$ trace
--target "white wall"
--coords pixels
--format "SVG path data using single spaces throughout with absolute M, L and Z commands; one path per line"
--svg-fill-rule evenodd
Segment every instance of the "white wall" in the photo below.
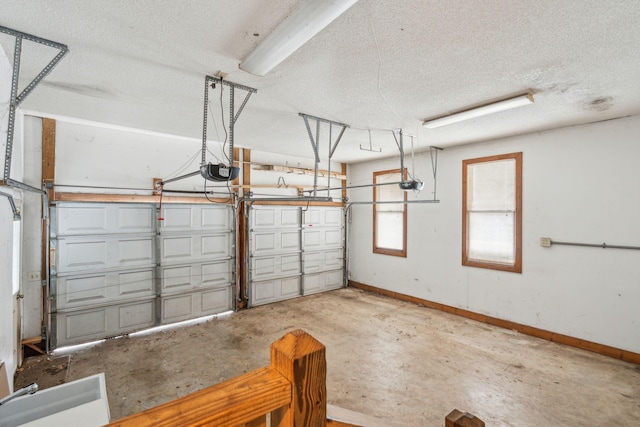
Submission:
M 15 297 L 12 284 L 13 268 L 13 213 L 6 197 L 0 197 L 0 360 L 6 364 L 11 390 L 13 385 L 11 380 L 15 371 L 17 363 L 17 340 L 15 335 L 17 330 L 14 313 L 14 305 Z M 1 143 L 0 150 L 0 167 L 4 167 L 5 152 L 7 133 L 7 121 L 9 105 L 11 74 L 12 67 L 4 51 L 0 45 L 0 139 Z M 20 192 L 1 186 L 0 191 L 14 195 L 16 204 L 20 203 Z M 15 138 L 14 146 L 17 153 L 16 157 L 20 158 L 20 133 Z M 10 177 L 16 178 L 15 172 Z
M 28 272 L 41 272 L 42 234 L 42 195 L 31 192 L 23 192 L 24 206 L 22 210 L 22 266 L 21 270 L 22 292 L 24 296 L 22 310 L 22 338 L 29 338 L 41 336 L 42 314 L 42 280 L 28 280 Z M 24 116 L 24 173 L 23 182 L 37 188 L 41 188 L 42 143 L 42 119 L 34 117 Z
M 15 371 L 17 363 L 17 340 L 15 340 L 15 335 L 17 326 L 14 321 L 14 306 L 15 296 L 12 291 L 12 283 L 13 237 L 13 215 L 7 199 L 1 196 L 0 201 L 0 313 L 0 360 L 5 362 L 11 388 L 13 385 L 11 380 Z
M 611 121 L 547 131 L 490 142 L 449 148 L 439 153 L 437 192 L 440 204 L 408 204 L 408 255 L 406 259 L 372 253 L 372 206 L 354 206 L 350 234 L 350 280 L 495 317 L 635 352 L 640 352 L 640 251 L 559 246 L 544 249 L 539 243 L 541 236 L 561 241 L 640 246 L 640 200 L 638 160 L 640 156 L 640 115 Z M 467 159 L 523 151 L 523 273 L 519 274 L 461 266 L 462 215 L 462 160 Z M 400 167 L 398 158 L 349 166 L 349 183 L 371 182 L 373 171 Z M 421 153 L 417 159 L 417 173 L 427 185 L 418 198 L 430 198 L 433 185 L 428 153 Z M 350 200 L 372 200 L 371 188 L 349 191 Z

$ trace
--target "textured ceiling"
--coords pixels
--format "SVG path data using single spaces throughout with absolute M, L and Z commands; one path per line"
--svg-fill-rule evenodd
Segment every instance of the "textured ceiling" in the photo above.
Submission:
M 299 2 L 295 0 L 169 0 L 40 0 L 0 0 L 0 25 L 69 45 L 70 53 L 22 105 L 29 110 L 199 138 L 202 133 L 202 111 L 204 76 L 222 71 L 228 73 L 227 79 L 258 89 L 236 123 L 236 145 L 266 151 L 312 157 L 312 151 L 300 112 L 350 124 L 333 158 L 338 161 L 355 162 L 398 153 L 389 130 L 401 128 L 418 135 L 417 147 L 457 145 L 640 113 L 640 1 L 588 0 L 486 0 L 478 3 L 465 0 L 361 0 L 263 78 L 238 70 L 238 64 Z M 421 127 L 422 120 L 527 91 L 535 92 L 534 105 L 428 131 Z M 57 52 L 26 43 L 22 63 L 25 80 Z M 210 91 L 211 104 L 210 139 L 223 139 L 217 89 Z M 0 33 L 0 43 L 11 58 L 12 38 Z M 359 146 L 369 146 L 369 128 L 374 148 L 383 148 L 379 154 L 359 150 Z M 323 127 L 320 151 L 327 153 L 327 133 Z

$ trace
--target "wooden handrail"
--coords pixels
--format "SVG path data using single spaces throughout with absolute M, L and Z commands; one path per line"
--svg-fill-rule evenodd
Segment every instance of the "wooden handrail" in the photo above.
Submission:
M 325 347 L 310 335 L 300 329 L 287 334 L 271 345 L 271 361 L 270 365 L 178 399 L 113 422 L 108 426 L 119 427 L 165 427 L 182 426 L 186 427 L 207 426 L 262 426 L 266 424 L 266 414 L 271 413 L 271 425 L 283 427 L 324 426 L 326 422 L 326 370 Z
M 212 426 L 233 427 L 237 426 L 252 427 L 266 427 L 269 413 L 272 427 L 350 427 L 383 425 L 390 426 L 394 424 L 352 412 L 332 407 L 333 415 L 330 420 L 327 416 L 326 389 L 326 369 L 325 346 L 300 329 L 287 334 L 272 344 L 270 365 L 144 411 L 110 423 L 107 427 L 191 427 Z M 455 410 L 445 418 L 446 427 L 483 427 L 484 423 L 473 415 Z

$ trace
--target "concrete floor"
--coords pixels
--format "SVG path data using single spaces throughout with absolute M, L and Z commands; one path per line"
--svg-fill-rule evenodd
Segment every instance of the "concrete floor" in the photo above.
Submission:
M 640 366 L 505 330 L 434 310 L 353 289 L 345 289 L 241 311 L 203 324 L 141 336 L 109 340 L 95 347 L 65 356 L 28 358 L 16 378 L 16 388 L 34 381 L 44 388 L 105 371 L 112 420 L 149 408 L 269 364 L 269 344 L 292 329 L 302 328 L 326 345 L 328 403 L 410 426 L 442 426 L 446 415 L 455 408 L 475 414 L 490 426 L 640 426 Z

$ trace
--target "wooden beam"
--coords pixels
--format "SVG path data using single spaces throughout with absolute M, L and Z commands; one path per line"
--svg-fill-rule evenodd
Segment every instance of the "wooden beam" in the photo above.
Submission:
M 159 196 L 143 195 L 109 194 L 83 193 L 57 193 L 55 201 L 93 202 L 109 202 L 132 203 L 159 203 Z M 220 203 L 229 203 L 228 198 L 217 198 L 208 200 L 204 197 L 176 196 L 169 196 L 165 194 L 162 199 L 163 204 L 179 203 L 208 204 L 212 201 Z
M 56 139 L 56 121 L 52 119 L 44 118 L 42 120 L 42 174 L 41 178 L 43 182 L 48 182 L 52 183 L 55 182 L 55 161 Z M 53 188 L 49 190 L 49 197 L 51 201 L 55 198 L 54 191 Z
M 238 275 L 237 279 L 238 289 L 237 309 L 245 309 L 248 305 L 247 294 L 247 282 L 246 280 L 248 264 L 247 255 L 247 238 L 246 234 L 247 226 L 247 219 L 245 215 L 246 207 L 246 203 L 240 203 L 238 207 L 236 231 L 238 244 L 237 249 L 237 267 Z M 251 188 L 251 170 L 250 166 L 251 156 L 251 149 L 242 149 L 242 163 L 241 167 L 242 175 L 242 185 L 239 192 L 240 197 L 246 196 L 245 188 Z
M 527 335 L 601 354 L 610 357 L 637 364 L 640 364 L 640 353 L 636 353 L 626 350 L 616 348 L 561 334 L 493 317 L 450 306 L 395 292 L 349 280 L 349 286 L 371 292 L 387 296 L 396 299 L 421 305 L 481 322 L 507 329 L 514 330 Z
M 291 206 L 320 206 L 341 207 L 343 206 L 341 202 L 317 201 L 313 201 L 309 202 L 307 201 L 302 200 L 298 201 L 257 201 L 252 204 L 255 205 L 268 205 Z
M 56 141 L 56 120 L 48 118 L 42 118 L 41 153 L 41 176 L 42 186 L 47 192 L 49 203 L 56 198 L 55 188 L 53 184 L 55 181 L 55 163 Z M 48 239 L 47 238 L 47 220 L 43 216 L 41 223 L 41 275 L 42 279 L 46 279 L 49 267 L 46 262 L 49 249 L 47 246 Z M 41 325 L 46 326 L 47 298 L 46 293 L 43 288 L 41 304 Z M 49 209 L 49 206 L 42 205 L 43 212 Z
M 243 175 L 242 184 L 245 185 L 251 185 L 251 169 L 249 165 L 251 161 L 251 150 L 247 149 L 243 149 L 243 158 L 242 177 Z
M 274 165 L 254 165 L 253 168 L 254 170 L 267 171 L 271 171 L 300 174 L 314 176 L 314 169 Z M 330 176 L 335 179 L 346 180 L 346 175 L 336 172 L 330 172 L 326 170 L 318 170 L 318 177 L 326 177 Z
M 232 166 L 236 167 L 240 167 L 240 158 L 239 160 L 240 152 L 240 148 L 234 147 L 233 149 L 233 153 L 234 161 Z M 232 181 L 231 185 L 236 185 L 240 183 L 240 173 L 237 178 Z
M 161 178 L 153 178 L 152 189 L 153 187 L 153 195 L 155 196 L 159 196 L 160 194 L 159 187 L 159 183 L 160 183 L 164 180 Z
M 265 367 L 181 398 L 113 422 L 107 426 L 118 427 L 159 427 L 180 426 L 184 427 L 207 426 L 211 425 L 233 427 L 254 422 L 257 418 L 278 408 L 289 404 L 292 400 L 293 391 L 290 382 L 276 370 L 270 367 Z
M 293 427 L 322 426 L 326 424 L 326 369 L 325 346 L 310 335 L 300 329 L 289 333 L 271 345 L 271 367 L 285 377 L 293 386 L 294 391 L 291 404 L 273 412 L 271 422 L 275 425 L 281 427 Z

